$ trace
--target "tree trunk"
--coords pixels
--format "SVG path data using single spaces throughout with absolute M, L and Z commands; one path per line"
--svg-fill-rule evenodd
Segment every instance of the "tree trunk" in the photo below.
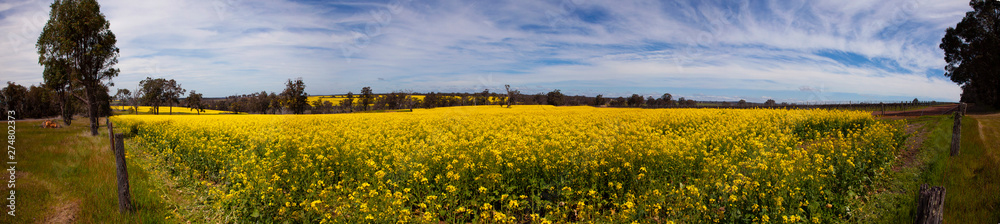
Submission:
M 71 125 L 72 121 L 72 117 L 73 115 L 70 111 L 70 104 L 68 96 L 65 91 L 61 91 L 59 94 L 60 94 L 61 100 L 60 99 L 61 114 L 64 122 L 67 126 Z
M 91 130 L 92 136 L 97 136 L 98 134 L 99 121 L 98 120 L 98 113 L 99 105 L 96 99 L 96 90 L 91 87 L 87 87 L 86 89 L 88 101 L 89 108 L 89 116 L 91 123 Z
M 70 95 L 76 98 L 82 102 L 86 104 L 87 104 L 91 103 L 89 101 L 91 100 L 88 100 L 90 96 L 86 96 L 87 98 L 82 97 L 75 93 L 70 93 Z M 85 92 L 88 93 L 90 92 Z M 88 89 L 87 91 L 89 91 Z

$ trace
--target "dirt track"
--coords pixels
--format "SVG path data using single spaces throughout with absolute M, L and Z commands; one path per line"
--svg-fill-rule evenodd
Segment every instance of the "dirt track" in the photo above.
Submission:
M 885 111 L 884 114 L 880 111 L 876 111 L 871 114 L 873 115 L 891 116 L 900 117 L 915 117 L 927 115 L 940 115 L 949 114 L 955 112 L 958 108 L 960 104 L 950 104 L 946 105 L 933 106 L 921 109 L 905 111 Z

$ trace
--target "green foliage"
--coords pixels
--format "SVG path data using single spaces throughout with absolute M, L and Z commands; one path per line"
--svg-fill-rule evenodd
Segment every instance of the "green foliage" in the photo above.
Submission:
M 188 96 L 185 101 L 186 101 L 186 106 L 192 109 L 189 110 L 194 110 L 200 114 L 201 112 L 205 112 L 205 106 L 203 102 L 202 104 L 202 94 L 198 93 L 195 92 L 197 91 L 191 90 L 190 94 Z
M 370 104 L 374 103 L 374 97 L 372 91 L 370 87 L 363 87 L 361 93 L 361 107 L 366 111 L 370 109 Z
M 424 99 L 422 103 L 423 103 L 422 107 L 427 108 L 433 108 L 437 106 L 441 100 L 437 93 L 431 92 L 427 94 L 426 94 Z
M 60 94 L 50 89 L 43 86 L 37 86 L 33 85 L 27 87 L 11 82 L 7 82 L 7 86 L 0 89 L 0 109 L 17 111 L 15 117 L 20 119 L 27 118 L 44 118 L 59 115 L 62 107 L 59 101 Z
M 664 93 L 661 97 L 660 100 L 665 106 L 669 106 L 673 105 L 672 96 L 672 95 L 668 93 Z
M 1000 55 L 995 53 L 1000 50 L 1000 2 L 987 0 L 971 0 L 969 4 L 974 10 L 967 13 L 963 20 L 954 27 L 948 28 L 939 46 L 945 53 L 945 59 L 947 63 L 945 76 L 950 77 L 952 81 L 961 85 L 963 89 L 962 101 L 982 103 L 1000 108 L 1000 73 L 995 72 L 1000 70 Z
M 147 76 L 146 80 L 140 81 L 142 96 L 140 100 L 143 104 L 151 106 L 153 114 L 159 114 L 159 106 L 174 102 L 180 95 L 176 93 L 178 90 L 183 91 L 173 79 L 169 80 L 161 78 L 153 79 Z
M 641 96 L 637 94 L 633 94 L 628 100 L 628 105 L 633 107 L 640 106 L 643 104 L 644 100 Z
M 410 93 L 398 91 L 394 91 L 394 92 L 387 94 L 379 96 L 375 102 L 376 107 L 374 109 L 378 110 L 389 109 L 389 110 L 396 109 L 405 109 L 412 108 L 414 101 L 410 95 Z
M 294 80 L 294 81 L 290 79 L 287 81 L 285 90 L 280 94 L 283 99 L 285 107 L 292 111 L 295 114 L 302 114 L 309 107 L 308 98 L 308 93 L 304 92 L 305 85 L 301 77 Z
M 24 86 L 18 85 L 12 82 L 7 82 L 8 86 L 4 88 L 0 92 L 3 96 L 2 103 L 6 110 L 24 111 L 25 106 L 24 99 L 27 94 L 28 90 Z
M 563 100 L 564 96 L 559 89 L 555 89 L 557 90 L 552 91 L 547 94 L 547 101 L 549 105 L 558 106 L 560 106 L 564 104 Z
M 346 100 L 344 100 L 340 101 L 340 106 L 344 108 L 349 111 L 353 111 L 353 104 L 354 96 L 352 92 L 348 92 L 346 96 Z
M 605 102 L 605 100 L 602 94 L 601 96 L 600 94 L 596 96 L 594 102 L 594 106 L 600 106 L 604 104 Z
M 116 40 L 115 36 L 109 29 L 110 24 L 100 10 L 99 4 L 94 0 L 58 0 L 51 4 L 50 18 L 43 29 L 36 44 L 39 56 L 39 62 L 45 69 L 43 75 L 47 84 L 61 91 L 83 89 L 83 97 L 73 91 L 75 98 L 88 103 L 92 135 L 98 135 L 97 119 L 102 108 L 107 108 L 108 103 L 98 102 L 111 99 L 107 95 L 107 87 L 103 84 L 119 74 L 119 70 L 113 67 L 118 61 L 119 49 L 115 46 Z

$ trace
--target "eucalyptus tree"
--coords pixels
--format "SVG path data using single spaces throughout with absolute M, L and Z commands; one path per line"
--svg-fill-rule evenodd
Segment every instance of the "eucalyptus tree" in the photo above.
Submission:
M 119 74 L 119 70 L 113 67 L 118 61 L 119 49 L 116 45 L 116 36 L 109 30 L 110 24 L 100 9 L 100 5 L 94 0 L 56 0 L 50 6 L 50 17 L 43 29 L 36 44 L 39 56 L 39 64 L 45 68 L 43 75 L 45 82 L 64 90 L 70 90 L 63 93 L 69 94 L 88 105 L 88 112 L 91 123 L 91 135 L 98 135 L 98 118 L 101 105 L 109 105 L 109 102 L 102 103 L 97 101 L 102 99 L 109 100 L 106 86 L 113 86 L 111 79 Z M 78 94 L 77 89 L 81 89 L 83 94 Z

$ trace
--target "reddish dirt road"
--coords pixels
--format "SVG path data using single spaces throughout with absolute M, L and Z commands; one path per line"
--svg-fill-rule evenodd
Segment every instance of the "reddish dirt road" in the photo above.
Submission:
M 898 117 L 915 117 L 927 115 L 940 115 L 949 114 L 958 110 L 959 104 L 946 104 L 948 105 L 929 106 L 931 107 L 921 109 L 905 111 L 885 111 L 884 114 L 880 111 L 876 111 L 871 114 L 873 115 L 891 116 Z

